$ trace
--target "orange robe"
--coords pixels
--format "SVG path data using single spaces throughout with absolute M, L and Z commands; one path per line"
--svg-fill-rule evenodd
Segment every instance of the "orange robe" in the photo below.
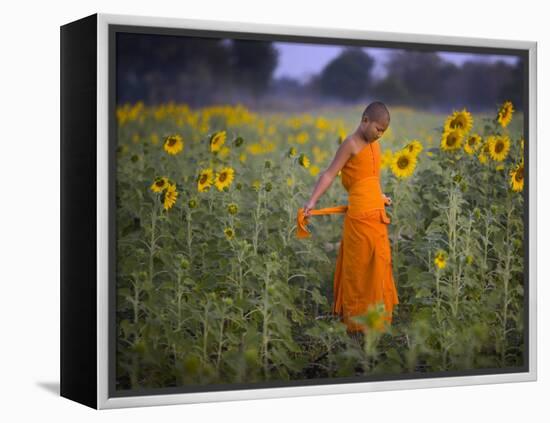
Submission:
M 368 331 L 366 326 L 350 320 L 351 316 L 365 314 L 369 307 L 379 302 L 384 303 L 385 313 L 374 327 L 383 330 L 383 321 L 391 324 L 394 305 L 399 303 L 392 270 L 392 261 L 387 226 L 390 222 L 384 208 L 385 202 L 380 185 L 380 169 L 381 157 L 380 146 L 378 140 L 365 146 L 360 152 L 349 159 L 342 169 L 342 183 L 348 194 L 348 205 L 311 210 L 311 215 L 320 215 L 340 213 L 345 214 L 341 241 L 337 259 L 334 277 L 334 301 L 332 307 L 332 313 L 341 317 L 349 331 Z M 311 236 L 307 229 L 308 219 L 303 214 L 303 208 L 299 208 L 297 219 L 297 238 L 303 238 Z

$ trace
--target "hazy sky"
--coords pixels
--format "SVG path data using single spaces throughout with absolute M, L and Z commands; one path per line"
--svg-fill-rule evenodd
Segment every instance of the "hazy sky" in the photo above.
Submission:
M 274 45 L 279 52 L 279 61 L 274 73 L 275 78 L 286 76 L 305 81 L 313 74 L 317 73 L 330 61 L 337 56 L 342 51 L 343 47 L 330 45 L 323 45 L 292 43 L 275 42 Z M 439 52 L 437 53 L 445 59 L 459 65 L 468 60 L 473 60 L 494 62 L 500 60 L 513 64 L 517 62 L 518 57 L 513 56 L 478 54 L 447 52 Z M 385 71 L 384 64 L 388 59 L 391 52 L 396 49 L 367 47 L 362 49 L 375 59 L 375 64 L 373 68 L 373 75 L 378 78 L 384 75 Z

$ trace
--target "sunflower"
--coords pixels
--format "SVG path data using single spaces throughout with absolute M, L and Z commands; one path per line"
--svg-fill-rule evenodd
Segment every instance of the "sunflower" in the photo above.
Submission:
M 522 154 L 523 154 L 524 148 L 524 138 L 521 138 L 520 141 L 520 145 Z
M 310 160 L 309 159 L 305 154 L 301 154 L 299 158 L 299 162 L 304 168 L 308 168 L 310 164 Z
M 215 185 L 219 191 L 223 191 L 225 187 L 229 187 L 231 184 L 233 180 L 234 176 L 234 171 L 231 167 L 227 167 L 222 169 L 219 173 L 217 173 L 215 181 Z
M 473 125 L 473 119 L 470 113 L 464 108 L 462 111 L 454 111 L 452 115 L 447 118 L 444 127 L 445 132 L 456 129 L 460 130 L 466 133 L 470 131 Z
M 174 184 L 168 184 L 168 186 L 164 194 L 164 209 L 168 210 L 169 209 L 175 204 L 178 193 L 176 190 L 176 185 Z
M 164 146 L 164 150 L 168 153 L 172 155 L 175 155 L 182 151 L 184 146 L 182 137 L 180 135 L 174 134 L 176 135 L 170 135 L 165 139 Z
M 447 151 L 456 150 L 460 148 L 462 144 L 464 134 L 462 130 L 458 129 L 452 129 L 444 131 L 441 140 L 441 148 Z
M 261 181 L 259 180 L 254 180 L 251 185 L 251 186 L 255 191 L 259 191 L 261 187 Z
M 234 229 L 229 227 L 228 227 L 224 229 L 224 233 L 227 239 L 229 240 L 234 238 L 235 234 Z
M 211 168 L 201 169 L 198 179 L 197 183 L 198 185 L 198 191 L 201 192 L 207 191 L 210 187 L 214 181 L 214 178 L 213 171 Z
M 238 205 L 234 203 L 230 203 L 227 207 L 227 211 L 231 214 L 233 215 L 237 214 L 238 210 Z
M 417 160 L 417 156 L 411 153 L 406 149 L 398 152 L 394 154 L 391 165 L 391 169 L 395 176 L 399 178 L 406 178 L 412 175 L 416 166 Z
M 434 260 L 435 265 L 440 269 L 442 269 L 446 267 L 446 261 L 447 257 L 445 252 L 441 250 L 439 250 L 436 254 Z
M 481 137 L 477 134 L 473 134 L 469 136 L 468 136 L 466 141 L 464 145 L 464 149 L 467 154 L 471 155 L 475 153 L 480 146 L 482 141 Z
M 506 157 L 510 149 L 510 140 L 508 136 L 505 135 L 501 136 L 489 136 L 488 141 L 489 149 L 489 153 L 491 158 L 496 161 L 503 161 Z
M 226 138 L 226 131 L 218 131 L 213 134 L 210 138 L 210 146 L 211 152 L 215 152 L 219 151 L 221 147 L 224 143 Z
M 497 120 L 503 128 L 507 126 L 510 122 L 512 118 L 512 115 L 514 111 L 513 104 L 509 101 L 505 101 L 500 107 L 498 111 L 497 118 Z
M 318 166 L 314 165 L 312 165 L 309 170 L 309 171 L 312 176 L 316 176 L 320 171 L 320 168 Z
M 481 152 L 478 156 L 479 161 L 483 164 L 487 163 L 488 158 L 486 153 L 485 152 Z
M 164 177 L 157 177 L 154 182 L 150 187 L 151 190 L 155 192 L 159 193 L 165 190 L 168 186 L 169 182 L 168 178 Z
M 126 145 L 119 145 L 117 148 L 117 153 L 124 154 L 124 153 L 128 152 L 128 146 Z
M 490 149 L 489 142 L 487 139 L 481 148 L 478 157 L 479 161 L 483 164 L 487 163 L 489 155 Z
M 224 146 L 220 149 L 219 153 L 219 157 L 222 159 L 224 159 L 229 156 L 229 155 L 231 151 L 229 147 Z
M 391 150 L 387 149 L 386 149 L 382 155 L 381 160 L 381 169 L 383 169 L 387 167 L 390 167 L 392 160 L 393 155 L 392 154 Z
M 244 143 L 244 139 L 240 136 L 238 136 L 234 141 L 234 145 L 237 147 L 239 147 Z
M 521 159 L 523 162 L 524 152 L 524 140 L 522 137 L 520 140 L 520 149 Z
M 385 308 L 383 304 L 379 303 L 380 304 L 376 304 L 368 306 L 365 314 L 364 315 L 364 320 L 368 328 L 379 332 L 384 330 L 385 314 L 386 316 Z
M 291 158 L 296 156 L 297 155 L 297 151 L 296 148 L 292 147 L 291 147 L 288 152 L 287 155 Z
M 339 128 L 338 131 L 338 143 L 341 144 L 346 139 L 347 133 L 345 129 L 343 128 Z
M 523 162 L 520 162 L 514 169 L 510 171 L 510 184 L 512 188 L 512 190 L 517 192 L 523 190 L 524 180 L 524 166 Z
M 423 147 L 419 140 L 413 140 L 408 144 L 404 147 L 411 153 L 417 155 L 422 151 Z
M 309 135 L 307 132 L 303 131 L 296 135 L 296 142 L 300 144 L 304 144 L 308 142 L 309 140 Z

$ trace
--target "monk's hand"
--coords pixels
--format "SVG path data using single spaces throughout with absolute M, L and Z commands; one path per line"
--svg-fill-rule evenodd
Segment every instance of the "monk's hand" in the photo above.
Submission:
M 303 210 L 304 216 L 307 217 L 310 215 L 310 211 L 315 207 L 316 203 L 317 202 L 313 201 L 310 200 L 304 205 Z
M 384 194 L 383 193 L 383 198 L 386 205 L 391 205 L 392 203 L 392 202 L 391 198 L 387 196 Z

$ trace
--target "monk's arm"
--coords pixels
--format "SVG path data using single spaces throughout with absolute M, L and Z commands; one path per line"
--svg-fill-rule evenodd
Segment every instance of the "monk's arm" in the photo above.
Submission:
M 335 177 L 351 156 L 352 152 L 352 147 L 349 139 L 342 143 L 337 151 L 333 160 L 327 169 L 320 174 L 310 199 L 310 202 L 315 203 L 330 186 L 332 183 Z
M 324 172 L 322 172 L 319 177 L 315 186 L 312 194 L 310 198 L 310 202 L 315 203 L 330 186 L 332 184 L 333 178 L 332 178 Z

